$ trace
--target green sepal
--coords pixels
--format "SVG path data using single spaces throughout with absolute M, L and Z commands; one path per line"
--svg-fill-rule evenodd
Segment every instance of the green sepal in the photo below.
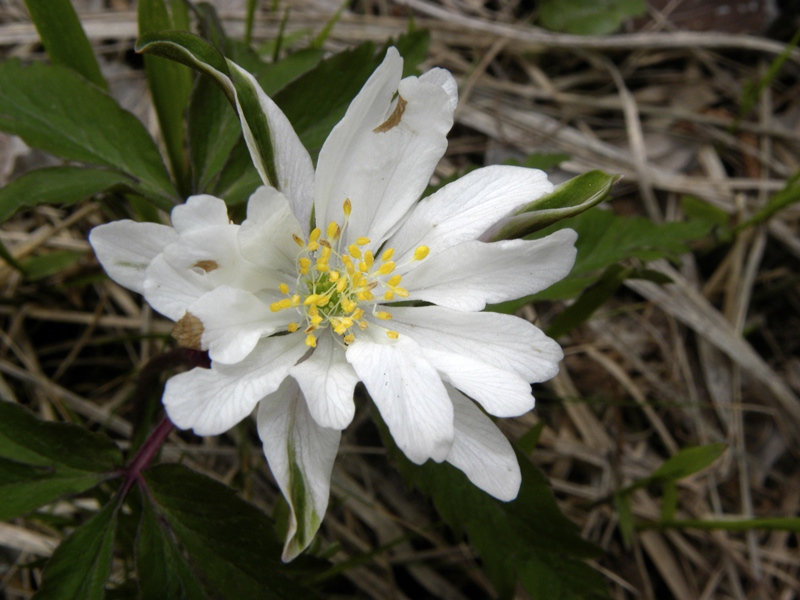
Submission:
M 593 170 L 572 179 L 557 186 L 551 193 L 541 197 L 521 208 L 505 223 L 493 239 L 496 240 L 520 238 L 529 235 L 563 219 L 575 216 L 603 201 L 608 195 L 614 183 L 620 179 L 621 175 L 613 175 L 597 170 Z

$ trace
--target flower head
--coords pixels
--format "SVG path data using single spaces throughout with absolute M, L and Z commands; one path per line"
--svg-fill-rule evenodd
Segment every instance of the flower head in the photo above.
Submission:
M 354 385 L 363 382 L 399 447 L 413 462 L 447 461 L 463 471 L 472 482 L 503 501 L 516 497 L 521 476 L 511 445 L 482 410 L 499 417 L 518 416 L 534 407 L 529 384 L 554 377 L 563 353 L 558 345 L 525 319 L 483 311 L 486 304 L 512 300 L 541 290 L 568 274 L 575 259 L 574 232 L 567 229 L 540 240 L 485 241 L 481 236 L 512 211 L 553 190 L 542 171 L 503 166 L 481 168 L 419 200 L 445 148 L 457 101 L 456 83 L 448 72 L 437 68 L 422 76 L 402 79 L 402 59 L 392 47 L 322 147 L 316 169 L 285 117 L 247 73 L 230 64 L 255 85 L 268 123 L 275 156 L 271 179 L 255 150 L 253 137 L 244 122 L 245 137 L 266 184 L 250 198 L 242 225 L 230 223 L 224 201 L 206 195 L 195 196 L 172 211 L 172 226 L 121 221 L 95 228 L 89 238 L 104 268 L 115 281 L 142 294 L 151 306 L 177 323 L 173 334 L 184 345 L 209 350 L 211 369 L 197 368 L 169 379 L 163 401 L 173 423 L 202 435 L 220 434 L 247 416 L 258 404 L 258 427 L 268 462 L 293 513 L 284 556 L 289 561 L 309 544 L 327 507 L 331 470 L 342 430 L 354 419 Z

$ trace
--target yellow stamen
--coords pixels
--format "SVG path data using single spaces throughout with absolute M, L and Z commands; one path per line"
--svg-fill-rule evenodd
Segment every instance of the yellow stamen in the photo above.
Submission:
M 395 263 L 392 261 L 383 263 L 380 268 L 376 271 L 376 275 L 385 275 L 391 273 L 395 268 Z
M 398 286 L 402 279 L 402 276 L 398 275 L 394 275 L 394 276 L 390 278 L 387 282 L 387 286 L 388 285 L 392 287 Z
M 394 293 L 391 291 L 387 291 L 386 293 L 385 291 L 384 298 L 386 300 L 392 300 L 394 297 Z
M 348 251 L 351 256 L 356 259 L 360 259 L 362 255 L 360 250 L 355 244 L 352 244 L 348 247 Z
M 378 319 L 385 320 L 391 320 L 393 316 L 389 313 L 385 311 L 379 311 L 375 313 L 375 315 Z
M 369 325 L 367 321 L 366 320 L 362 320 L 358 322 L 360 329 L 365 330 L 367 329 Z
M 370 243 L 370 238 L 364 237 L 358 237 L 355 242 L 358 246 L 362 246 L 366 245 Z
M 329 240 L 334 240 L 338 239 L 340 233 L 340 229 L 338 224 L 334 220 L 328 225 L 326 233 Z
M 357 304 L 351 300 L 347 298 L 341 298 L 341 305 L 345 312 L 351 312 L 357 308 Z M 359 316 L 355 318 L 360 318 Z
M 279 291 L 280 290 L 282 294 L 287 294 L 289 293 L 289 289 L 287 284 L 283 283 L 281 283 L 279 287 Z
M 297 235 L 292 233 L 292 237 L 296 244 L 302 248 L 305 246 L 305 242 Z
M 368 250 L 365 254 L 364 259 L 365 263 L 366 263 L 368 268 L 371 268 L 374 263 L 374 256 L 372 252 Z
M 270 310 L 274 313 L 287 308 L 291 308 L 292 304 L 292 300 L 288 298 L 275 302 L 270 305 Z
M 348 198 L 344 201 L 343 206 L 343 211 L 345 216 L 348 217 L 350 216 L 352 208 L 351 200 Z
M 344 340 L 345 344 L 351 344 L 355 341 L 355 337 L 353 334 L 349 334 L 345 336 L 344 335 Z
M 369 269 L 369 267 L 366 262 L 363 261 L 359 263 L 358 267 L 359 271 L 363 273 L 367 273 Z
M 316 339 L 312 333 L 309 333 L 305 341 L 305 345 L 311 348 L 315 348 L 317 344 Z
M 292 333 L 297 331 L 299 327 L 299 324 L 293 322 L 288 324 L 287 329 L 288 332 Z
M 311 263 L 311 260 L 305 257 L 298 259 L 298 263 L 300 267 L 300 274 L 304 275 L 308 273 L 308 270 Z
M 335 283 L 339 280 L 340 276 L 340 275 L 339 271 L 334 271 L 330 273 L 329 277 L 330 281 Z
M 391 260 L 394 254 L 394 250 L 393 248 L 389 248 L 382 253 L 381 257 L 381 261 L 384 262 Z
M 398 339 L 399 335 L 399 333 L 395 331 L 390 330 L 386 330 L 386 335 L 391 339 Z
M 429 248 L 426 246 L 420 246 L 415 250 L 413 260 L 420 261 L 427 257 L 429 253 Z
M 397 287 L 392 291 L 394 291 L 396 295 L 402 298 L 406 298 L 409 296 L 409 292 L 406 289 Z
M 354 310 L 351 316 L 354 321 L 356 321 L 361 320 L 364 314 L 364 310 L 360 308 L 359 308 L 355 310 Z
M 321 230 L 318 228 L 314 228 L 311 232 L 309 236 L 309 240 L 310 242 L 314 242 L 318 240 L 320 238 L 321 234 Z
M 347 280 L 345 279 L 339 279 L 337 284 L 336 286 L 336 290 L 338 293 L 342 293 L 345 289 L 347 285 Z M 335 272 L 333 273 L 338 273 L 339 272 Z M 331 273 L 332 276 L 334 274 L 332 273 Z

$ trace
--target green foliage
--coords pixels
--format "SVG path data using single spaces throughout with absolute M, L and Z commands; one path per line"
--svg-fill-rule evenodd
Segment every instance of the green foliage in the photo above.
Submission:
M 766 205 L 759 210 L 751 217 L 733 229 L 733 233 L 736 234 L 744 229 L 758 225 L 764 222 L 781 210 L 791 205 L 800 201 L 800 171 L 796 171 L 788 180 L 785 187 L 773 195 L 769 200 Z
M 619 175 L 611 175 L 595 169 L 559 185 L 549 194 L 545 195 L 517 210 L 514 216 L 509 219 L 494 237 L 494 239 L 513 239 L 526 236 L 569 217 L 577 215 L 602 202 L 608 195 L 613 184 L 619 179 Z
M 67 494 L 79 493 L 89 489 L 106 479 L 122 465 L 122 459 L 119 450 L 106 436 L 93 433 L 80 426 L 63 423 L 41 421 L 23 407 L 7 402 L 0 402 L 0 496 L 3 500 L 0 504 L 0 519 L 5 520 L 28 512 L 53 501 Z
M 32 171 L 23 174 L 0 189 L 0 223 L 5 221 L 21 208 L 36 206 L 42 204 L 56 204 L 67 206 L 84 200 L 89 197 L 111 190 L 137 189 L 137 181 L 126 174 L 116 170 L 68 166 L 44 168 Z
M 518 498 L 508 503 L 497 500 L 474 486 L 462 472 L 448 464 L 429 461 L 420 466 L 410 462 L 396 446 L 384 424 L 380 423 L 382 438 L 391 458 L 409 484 L 414 486 L 431 498 L 440 516 L 459 535 L 467 535 L 471 544 L 480 555 L 487 573 L 501 597 L 512 598 L 518 578 L 531 594 L 543 589 L 557 591 L 556 595 L 546 596 L 552 600 L 609 597 L 601 576 L 580 560 L 597 556 L 601 550 L 580 537 L 577 526 L 563 515 L 557 505 L 544 475 L 523 454 L 517 454 L 523 477 Z M 377 411 L 373 411 L 378 421 Z
M 150 525 L 144 524 L 146 535 L 168 537 L 161 541 L 162 551 L 171 554 L 178 551 L 170 544 L 178 544 L 187 553 L 193 570 L 202 571 L 203 577 L 198 581 L 208 596 L 230 598 L 283 598 L 290 599 L 318 597 L 314 591 L 290 578 L 289 573 L 303 569 L 303 565 L 288 567 L 281 562 L 282 544 L 276 539 L 272 523 L 264 513 L 238 497 L 232 489 L 179 465 L 162 464 L 146 471 L 144 478 L 159 526 L 156 530 Z M 182 579 L 187 568 L 179 564 L 180 572 L 177 576 Z M 143 568 L 149 563 L 140 561 L 139 566 Z M 315 562 L 311 569 L 320 571 Z
M 646 3 L 642 0 L 539 0 L 539 23 L 544 27 L 551 30 L 582 35 L 603 35 L 612 33 L 618 29 L 624 21 L 631 17 L 642 15 L 646 12 Z
M 102 600 L 106 581 L 110 572 L 115 533 L 120 504 L 111 501 L 86 523 L 76 530 L 58 547 L 50 558 L 45 568 L 41 587 L 34 596 L 34 600 Z
M 107 89 L 107 84 L 101 72 L 90 43 L 86 36 L 70 0 L 25 0 L 26 6 L 52 64 L 68 67 L 102 89 Z
M 86 256 L 86 252 L 65 250 L 45 253 L 25 260 L 23 264 L 23 269 L 29 280 L 35 281 L 58 273 L 73 265 Z
M 178 183 L 178 187 L 185 196 L 188 192 L 188 175 L 184 149 L 185 143 L 184 116 L 187 107 L 192 86 L 192 74 L 185 66 L 153 56 L 144 56 L 145 71 L 173 175 Z M 140 35 L 162 30 L 186 30 L 190 26 L 187 5 L 180 0 L 138 0 L 138 27 Z
M 177 200 L 176 190 L 170 180 L 156 146 L 141 123 L 131 114 L 123 109 L 107 94 L 67 68 L 38 64 L 23 68 L 17 60 L 0 63 L 0 130 L 20 136 L 30 145 L 69 160 L 83 162 L 115 169 L 139 181 L 138 187 L 153 200 L 167 207 Z

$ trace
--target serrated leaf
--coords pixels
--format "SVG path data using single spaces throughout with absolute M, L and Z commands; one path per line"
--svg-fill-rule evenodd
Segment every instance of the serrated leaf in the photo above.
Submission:
M 78 493 L 94 487 L 122 465 L 122 456 L 115 444 L 105 436 L 93 433 L 76 425 L 41 421 L 23 407 L 7 402 L 0 402 L 0 496 L 3 500 L 0 504 L 0 520 L 6 520 L 26 513 L 68 494 Z
M 584 35 L 602 35 L 612 33 L 617 30 L 626 19 L 644 14 L 647 9 L 644 0 L 542 0 L 539 4 L 539 21 L 542 26 L 551 30 Z
M 135 553 L 137 577 L 141 599 L 160 598 L 194 600 L 204 600 L 207 596 L 200 582 L 171 536 L 168 527 L 158 519 L 148 498 L 143 493 L 141 518 L 137 535 Z
M 471 484 L 464 474 L 449 464 L 429 461 L 420 466 L 409 461 L 396 446 L 376 411 L 374 412 L 386 449 L 406 481 L 430 497 L 444 521 L 458 534 L 466 534 L 483 561 L 486 571 L 502 598 L 512 594 L 521 570 L 529 560 L 568 562 L 599 555 L 600 549 L 580 537 L 578 527 L 563 515 L 557 505 L 545 477 L 525 456 L 517 454 L 522 474 L 522 483 L 517 499 L 507 503 L 495 499 Z
M 144 127 L 132 114 L 124 110 L 110 96 L 69 69 L 60 66 L 36 64 L 23 68 L 17 60 L 0 63 L 0 130 L 19 136 L 29 144 L 63 158 L 117 169 L 137 180 L 139 188 L 150 197 L 168 206 L 177 201 L 177 193 L 169 178 L 157 148 Z
M 192 87 L 192 74 L 185 66 L 154 56 L 145 56 L 144 61 L 149 87 L 173 173 L 184 193 L 188 193 L 188 164 L 185 153 L 185 138 L 184 117 Z M 139 0 L 137 13 L 139 34 L 168 30 L 188 29 L 189 22 L 187 5 L 181 1 L 171 0 Z
M 499 232 L 494 236 L 495 240 L 520 238 L 529 235 L 563 219 L 577 215 L 600 203 L 607 197 L 613 184 L 620 179 L 620 175 L 611 175 L 596 169 L 576 177 L 557 186 L 552 193 L 546 195 L 517 210 L 514 216 L 507 220 Z
M 119 505 L 115 500 L 107 504 L 87 522 L 73 532 L 55 551 L 48 561 L 43 573 L 42 585 L 34 596 L 34 600 L 101 600 L 104 596 L 104 588 L 110 572 Z
M 25 0 L 26 6 L 52 64 L 64 66 L 73 70 L 102 89 L 107 89 L 107 83 L 102 75 L 91 45 L 82 27 L 70 0 Z
M 97 194 L 117 188 L 124 189 L 134 189 L 137 183 L 129 176 L 117 170 L 65 166 L 61 167 L 50 167 L 27 172 L 13 180 L 0 190 L 0 223 L 4 222 L 22 207 L 32 207 L 41 204 L 49 204 L 70 205 L 87 199 Z
M 290 578 L 289 574 L 298 567 L 284 565 L 281 561 L 282 545 L 275 536 L 271 521 L 266 515 L 237 496 L 232 489 L 179 465 L 163 464 L 145 471 L 144 479 L 153 501 L 156 514 L 169 528 L 188 555 L 190 563 L 202 571 L 207 585 L 215 592 L 211 596 L 229 598 L 282 598 L 289 599 L 318 597 L 315 591 Z

